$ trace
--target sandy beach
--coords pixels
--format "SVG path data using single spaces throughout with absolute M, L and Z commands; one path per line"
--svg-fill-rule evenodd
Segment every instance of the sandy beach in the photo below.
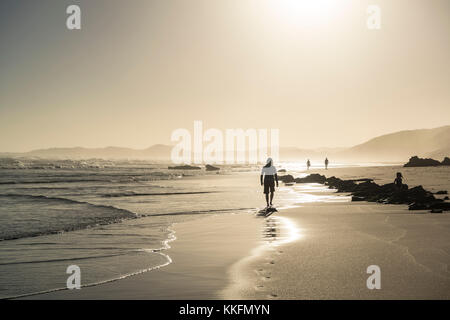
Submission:
M 296 207 L 284 209 L 268 218 L 255 217 L 254 213 L 224 214 L 177 223 L 172 228 L 177 240 L 170 242 L 171 248 L 165 251 L 172 259 L 172 263 L 165 267 L 121 280 L 77 290 L 66 290 L 29 297 L 25 299 L 450 299 L 450 247 L 448 243 L 450 236 L 450 216 L 446 214 L 431 214 L 424 211 L 410 212 L 405 205 L 385 205 L 361 202 L 353 203 L 344 195 L 338 195 L 320 185 L 314 184 L 302 186 L 315 201 L 303 202 Z M 368 277 L 367 268 L 372 265 L 380 266 L 381 273 L 381 290 L 368 290 L 366 283 Z
M 448 267 L 450 262 L 448 239 L 450 234 L 450 217 L 446 214 L 412 214 L 400 206 L 346 203 L 340 204 L 318 203 L 284 211 L 279 215 L 289 219 L 299 228 L 300 238 L 296 241 L 277 245 L 265 253 L 233 266 L 232 273 L 235 277 L 233 283 L 223 292 L 226 298 L 253 299 L 275 298 L 280 299 L 448 299 L 450 295 L 450 271 Z M 381 290 L 369 290 L 366 285 L 366 281 L 369 276 L 366 271 L 369 265 L 378 265 L 381 270 Z M 240 279 L 246 279 L 246 285 L 242 285 Z

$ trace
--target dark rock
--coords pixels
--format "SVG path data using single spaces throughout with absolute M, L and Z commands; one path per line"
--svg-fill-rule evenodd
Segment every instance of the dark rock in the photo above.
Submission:
M 443 213 L 443 210 L 441 209 L 433 209 L 429 212 L 434 213 Z
M 413 203 L 409 205 L 409 210 L 425 210 L 429 208 L 425 205 L 426 204 L 421 203 Z
M 208 171 L 216 171 L 220 170 L 220 168 L 212 166 L 213 165 L 206 164 L 205 168 L 207 172 Z
M 440 202 L 435 202 L 431 204 L 430 203 L 430 208 L 433 209 L 441 209 L 445 211 L 450 211 L 450 203 L 442 201 Z
M 449 200 L 450 198 L 447 196 L 443 198 L 445 200 Z
M 416 156 L 414 156 L 409 159 L 408 163 L 405 164 L 404 167 L 419 167 L 436 166 L 440 166 L 441 164 L 442 163 L 438 161 L 433 159 L 427 158 L 423 159 Z
M 361 182 L 373 182 L 373 179 L 367 178 L 363 178 L 359 179 L 353 179 L 348 181 L 352 181 L 356 183 Z
M 325 176 L 318 174 L 311 174 L 303 178 L 296 178 L 295 181 L 297 183 L 317 183 L 324 184 L 326 180 L 327 180 Z
M 278 179 L 283 182 L 286 183 L 291 183 L 295 181 L 293 176 L 291 175 L 282 175 L 284 176 L 279 176 Z
M 352 196 L 352 201 L 365 201 L 365 198 L 364 197 Z
M 427 191 L 421 186 L 415 186 L 417 187 L 412 188 L 407 192 L 407 196 L 409 200 L 419 202 L 431 202 L 437 199 L 433 196 L 431 192 Z
M 441 195 L 447 194 L 449 193 L 445 190 L 442 190 L 437 192 L 434 194 Z
M 334 177 L 331 177 L 326 179 L 326 183 L 329 187 L 330 188 L 337 189 L 338 192 L 351 192 L 355 191 L 357 184 L 355 183 L 351 180 L 343 180 L 339 178 L 337 178 L 333 176 Z
M 285 173 L 286 171 L 286 169 L 279 169 L 278 172 Z
M 183 165 L 179 166 L 174 166 L 170 167 L 169 165 L 168 169 L 171 170 L 201 170 L 201 168 L 199 167 L 187 165 Z
M 450 159 L 449 157 L 445 157 L 443 161 L 442 160 L 441 165 L 450 166 Z

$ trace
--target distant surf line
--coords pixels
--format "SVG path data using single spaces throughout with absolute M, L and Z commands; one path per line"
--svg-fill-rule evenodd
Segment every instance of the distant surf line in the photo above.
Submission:
M 218 193 L 218 191 L 200 191 L 196 192 L 176 192 L 156 193 L 137 193 L 131 192 L 104 194 L 102 194 L 102 197 L 123 197 L 144 196 L 157 196 L 178 195 L 186 195 L 199 194 Z
M 254 207 L 250 208 L 226 208 L 220 209 L 200 210 L 173 212 L 166 213 L 146 214 L 138 214 L 128 210 L 119 208 L 109 205 L 92 204 L 92 203 L 57 197 L 49 197 L 42 195 L 10 194 L 0 194 L 0 197 L 12 197 L 44 200 L 53 201 L 60 201 L 60 202 L 86 205 L 98 208 L 101 208 L 124 214 L 121 216 L 115 216 L 103 218 L 99 218 L 97 221 L 87 224 L 74 225 L 66 228 L 55 230 L 42 231 L 34 233 L 32 232 L 15 235 L 8 237 L 0 238 L 0 241 L 8 241 L 26 238 L 32 238 L 36 237 L 63 233 L 67 232 L 83 230 L 100 225 L 106 225 L 123 222 L 124 220 L 153 217 L 170 216 L 187 215 L 210 214 L 221 212 L 225 212 L 249 210 L 255 209 Z M 197 194 L 194 192 L 190 193 L 186 192 L 180 194 Z M 206 193 L 214 193 L 212 192 L 198 192 L 199 194 Z

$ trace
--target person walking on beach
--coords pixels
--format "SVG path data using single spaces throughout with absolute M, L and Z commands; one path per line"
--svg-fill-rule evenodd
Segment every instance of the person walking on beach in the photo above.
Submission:
M 272 158 L 268 158 L 266 162 L 266 164 L 262 169 L 260 177 L 260 180 L 261 186 L 264 186 L 264 191 L 267 207 L 268 208 L 272 206 L 273 196 L 274 198 L 275 186 L 275 181 L 278 188 L 278 180 L 277 171 L 275 167 L 274 165 L 273 167 L 273 162 Z M 269 192 L 270 194 L 270 203 L 269 200 Z
M 311 165 L 309 158 L 307 161 L 307 169 L 308 171 Z
M 329 162 L 328 158 L 326 158 L 325 161 L 325 168 L 327 171 L 327 169 Z

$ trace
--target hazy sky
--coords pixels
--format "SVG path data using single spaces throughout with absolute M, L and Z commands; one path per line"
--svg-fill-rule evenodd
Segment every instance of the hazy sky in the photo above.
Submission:
M 140 0 L 120 1 L 106 0 L 72 1 L 0 0 L 0 151 L 25 151 L 37 148 L 82 146 L 99 147 L 112 145 L 144 148 L 156 143 L 170 143 L 171 132 L 178 128 L 193 129 L 193 120 L 203 120 L 205 128 L 279 128 L 281 146 L 316 147 L 351 146 L 378 135 L 406 129 L 429 128 L 450 124 L 450 1 L 446 0 L 339 0 Z M 66 7 L 71 4 L 79 4 L 82 11 L 82 30 L 70 31 L 66 28 Z M 367 30 L 367 4 L 378 4 L 382 10 L 381 30 Z

